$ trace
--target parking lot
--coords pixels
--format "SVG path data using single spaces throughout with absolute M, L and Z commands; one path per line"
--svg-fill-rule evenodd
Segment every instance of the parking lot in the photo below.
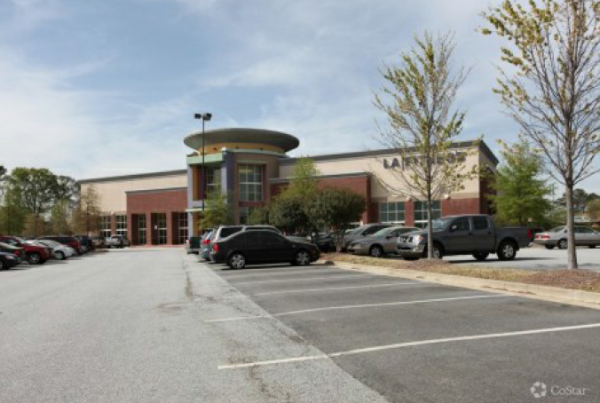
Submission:
M 344 270 L 329 266 L 292 267 L 288 266 L 256 267 L 240 271 L 228 270 L 224 266 L 206 265 L 267 312 L 263 314 L 236 314 L 206 318 L 206 323 L 224 330 L 262 321 L 280 321 L 323 353 L 268 357 L 259 361 L 222 362 L 219 371 L 244 371 L 259 369 L 283 370 L 302 366 L 309 367 L 325 360 L 332 360 L 353 377 L 394 402 L 511 402 L 537 401 L 534 395 L 552 397 L 549 401 L 600 402 L 600 311 L 434 284 Z
M 537 245 L 531 247 L 522 249 L 519 251 L 515 260 L 509 263 L 510 268 L 527 269 L 546 269 L 553 270 L 567 268 L 567 251 L 558 249 L 549 250 Z M 591 249 L 587 247 L 578 247 L 577 252 L 579 267 L 582 269 L 600 271 L 600 248 Z M 482 262 L 477 261 L 470 256 L 448 256 L 443 258 L 454 263 L 483 265 L 492 267 L 497 266 L 504 267 L 508 264 L 499 260 L 495 255 L 491 255 L 486 261 Z

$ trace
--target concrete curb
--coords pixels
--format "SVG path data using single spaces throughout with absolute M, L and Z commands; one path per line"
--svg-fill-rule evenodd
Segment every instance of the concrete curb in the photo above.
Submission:
M 406 269 L 401 269 L 364 265 L 333 261 L 320 261 L 320 263 L 337 266 L 344 269 L 353 270 L 375 274 L 392 276 L 459 287 L 518 296 L 529 298 L 590 308 L 600 310 L 600 293 L 596 293 L 578 290 L 574 290 L 529 284 L 476 278 Z

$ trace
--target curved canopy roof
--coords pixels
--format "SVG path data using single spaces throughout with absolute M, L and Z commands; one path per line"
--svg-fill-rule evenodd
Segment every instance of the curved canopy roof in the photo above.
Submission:
M 281 132 L 261 129 L 239 128 L 226 128 L 224 129 L 206 130 L 204 134 L 205 146 L 207 147 L 213 144 L 234 143 L 264 144 L 278 147 L 287 152 L 296 148 L 299 146 L 299 140 L 292 135 Z M 201 131 L 188 134 L 184 139 L 184 143 L 189 147 L 196 150 L 201 149 L 203 145 L 202 140 L 203 135 Z

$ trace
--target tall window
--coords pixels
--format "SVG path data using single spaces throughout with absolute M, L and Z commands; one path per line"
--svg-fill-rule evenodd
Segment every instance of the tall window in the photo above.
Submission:
M 160 213 L 156 216 L 158 232 L 157 235 L 157 241 L 159 245 L 162 245 L 167 244 L 167 221 L 166 214 L 162 213 Z
M 146 219 L 146 215 L 144 214 L 139 214 L 138 217 L 138 242 L 141 246 L 147 243 L 147 234 Z
M 207 167 L 206 170 L 207 177 L 206 182 L 206 186 L 207 194 L 217 189 L 221 186 L 221 169 L 216 167 Z
M 263 166 L 259 165 L 239 165 L 239 179 L 240 201 L 263 201 Z
M 111 226 L 111 216 L 102 216 L 101 219 L 101 226 L 100 233 L 101 237 L 106 238 L 107 238 L 111 237 L 112 233 Z
M 386 203 L 380 203 L 380 223 L 405 223 L 405 202 L 388 202 Z
M 188 218 L 187 213 L 178 213 L 178 243 L 181 244 L 185 244 L 185 243 L 188 238 Z
M 415 212 L 414 210 L 415 218 L 415 226 L 421 228 L 425 228 L 427 225 L 427 201 L 415 201 Z M 436 219 L 441 217 L 441 204 L 439 200 L 435 200 L 437 201 L 432 201 L 432 219 Z
M 125 237 L 127 236 L 127 216 L 125 215 L 117 215 L 116 218 L 116 234 Z

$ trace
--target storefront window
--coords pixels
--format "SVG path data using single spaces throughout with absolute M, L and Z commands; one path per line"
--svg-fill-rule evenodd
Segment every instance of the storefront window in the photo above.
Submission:
M 111 216 L 102 216 L 101 219 L 101 226 L 100 233 L 101 237 L 106 238 L 107 238 L 111 237 L 112 233 L 111 226 Z
M 167 244 L 167 219 L 166 214 L 162 213 L 160 213 L 156 215 L 157 224 L 157 242 L 160 246 L 161 245 Z
M 405 202 L 387 202 L 385 203 L 380 203 L 380 223 L 398 223 L 403 224 L 405 221 Z
M 212 167 L 207 167 L 207 193 L 208 193 L 212 192 L 221 187 L 221 170 L 220 168 Z
M 125 215 L 117 215 L 116 218 L 116 234 L 125 237 L 127 236 L 127 216 Z
M 147 238 L 146 215 L 144 214 L 139 214 L 138 217 L 138 244 L 143 245 L 147 243 Z
M 240 201 L 263 201 L 263 166 L 259 165 L 239 165 L 239 185 Z
M 414 213 L 415 221 L 415 226 L 419 228 L 423 228 L 427 227 L 427 219 L 428 221 L 427 212 L 427 201 L 415 201 L 415 209 Z M 441 204 L 439 200 L 435 200 L 437 201 L 432 201 L 432 219 L 441 218 Z
M 185 243 L 188 238 L 188 218 L 187 213 L 178 213 L 178 243 L 181 244 L 185 244 Z

